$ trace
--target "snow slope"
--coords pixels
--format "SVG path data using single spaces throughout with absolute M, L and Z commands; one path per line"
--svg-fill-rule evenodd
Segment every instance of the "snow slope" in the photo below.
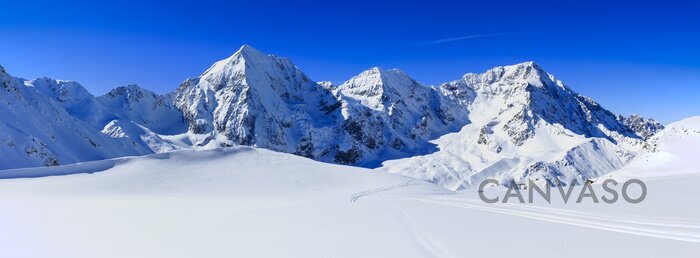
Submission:
M 693 257 L 700 247 L 699 192 L 697 187 L 681 188 L 686 199 L 678 199 L 678 188 L 699 180 L 698 174 L 649 183 L 649 197 L 641 204 L 545 204 L 483 204 L 472 191 L 454 193 L 422 181 L 360 168 L 322 163 L 292 155 L 244 147 L 208 151 L 183 150 L 140 157 L 91 162 L 57 167 L 0 171 L 0 209 L 3 215 L 0 221 L 0 251 L 7 257 L 281 257 L 511 257 L 515 254 L 521 257 L 587 257 L 658 257 L 659 249 L 668 257 Z
M 696 116 L 676 122 L 670 124 L 664 129 L 650 138 L 645 144 L 645 149 L 628 165 L 621 169 L 601 178 L 641 178 L 649 180 L 674 176 L 679 176 L 690 175 L 700 173 L 700 171 L 697 165 L 698 151 L 700 148 L 700 117 Z

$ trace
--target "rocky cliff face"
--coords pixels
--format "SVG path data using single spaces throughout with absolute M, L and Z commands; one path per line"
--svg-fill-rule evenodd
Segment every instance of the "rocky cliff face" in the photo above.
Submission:
M 654 120 L 649 118 L 645 118 L 638 115 L 632 115 L 624 119 L 624 125 L 629 129 L 639 136 L 646 140 L 660 131 L 664 129 L 664 126 L 658 122 Z
M 338 100 L 342 105 L 343 123 L 342 127 L 351 138 L 352 145 L 348 151 L 361 154 L 375 164 L 387 159 L 428 153 L 434 151 L 434 145 L 428 141 L 440 135 L 457 130 L 468 121 L 467 116 L 468 112 L 459 105 L 448 100 L 432 87 L 422 85 L 398 69 L 385 70 L 375 67 L 363 72 L 338 86 L 335 92 Z M 342 163 L 356 163 L 352 160 L 342 160 Z

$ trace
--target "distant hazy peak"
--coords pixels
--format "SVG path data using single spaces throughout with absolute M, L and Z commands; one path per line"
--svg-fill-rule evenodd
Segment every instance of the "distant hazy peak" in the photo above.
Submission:
M 106 93 L 103 97 L 115 98 L 119 97 L 123 97 L 127 99 L 136 100 L 143 98 L 145 96 L 151 96 L 155 98 L 160 95 L 147 89 L 141 87 L 136 84 L 127 84 L 129 85 L 120 86 L 113 89 Z

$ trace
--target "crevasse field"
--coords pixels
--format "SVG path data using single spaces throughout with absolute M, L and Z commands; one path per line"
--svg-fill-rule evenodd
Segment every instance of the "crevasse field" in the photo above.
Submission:
M 614 204 L 594 203 L 588 198 L 582 203 L 563 203 L 556 193 L 550 205 L 537 196 L 534 204 L 504 203 L 488 204 L 481 201 L 475 190 L 450 191 L 431 183 L 381 171 L 323 163 L 288 154 L 247 147 L 200 151 L 184 150 L 139 157 L 130 157 L 45 168 L 32 168 L 0 171 L 0 257 L 453 257 L 588 257 L 607 256 L 630 257 L 695 257 L 700 255 L 700 169 L 697 160 L 700 143 L 700 118 L 695 117 L 672 124 L 655 136 L 658 151 L 640 154 L 624 168 L 599 178 L 593 186 L 597 193 L 604 193 L 599 183 L 603 178 L 627 179 L 638 178 L 646 183 L 649 192 L 643 203 L 631 204 L 621 201 Z M 490 188 L 486 194 L 503 196 L 505 188 Z

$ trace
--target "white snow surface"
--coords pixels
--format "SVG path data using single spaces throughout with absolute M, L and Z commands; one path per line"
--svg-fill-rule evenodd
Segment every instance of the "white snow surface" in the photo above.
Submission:
M 122 158 L 45 168 L 32 168 L 0 171 L 0 209 L 3 215 L 0 221 L 0 249 L 3 257 L 289 257 L 511 257 L 515 254 L 520 257 L 657 257 L 660 252 L 669 257 L 694 257 L 700 248 L 700 191 L 693 184 L 700 181 L 700 173 L 670 173 L 662 178 L 648 182 L 649 195 L 641 204 L 594 204 L 589 199 L 580 204 L 564 204 L 554 196 L 552 205 L 539 199 L 533 204 L 485 204 L 478 199 L 475 191 L 452 192 L 420 180 L 361 168 L 322 163 L 293 155 L 246 147 L 204 151 L 183 150 L 140 157 Z M 489 194 L 503 194 L 503 189 L 490 189 Z M 697 161 L 684 164 L 698 170 Z

